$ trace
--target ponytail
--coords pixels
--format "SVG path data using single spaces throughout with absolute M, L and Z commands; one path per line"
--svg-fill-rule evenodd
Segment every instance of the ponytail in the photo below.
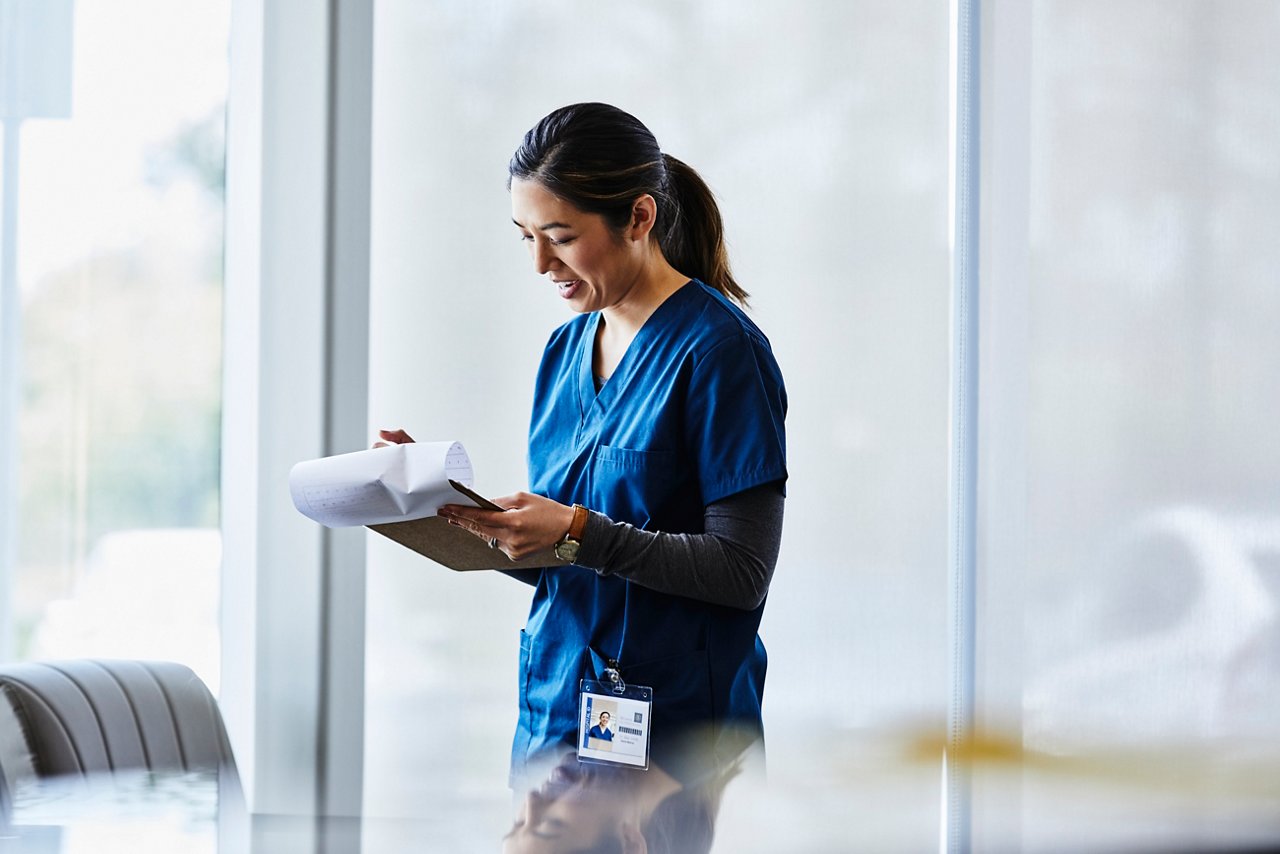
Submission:
M 651 132 L 638 119 L 615 107 L 595 102 L 565 106 L 544 117 L 526 135 L 509 163 L 508 189 L 512 179 L 534 180 L 581 210 L 602 215 L 613 229 L 623 229 L 630 220 L 634 200 L 647 193 L 657 201 L 656 238 L 666 260 L 679 272 L 702 281 L 730 299 L 746 306 L 747 293 L 738 285 L 730 273 L 721 215 L 711 190 L 693 168 L 661 151 Z
M 745 306 L 749 295 L 732 277 L 723 233 L 723 223 L 714 194 L 695 169 L 665 152 L 662 156 L 669 181 L 667 219 L 660 238 L 660 245 L 667 260 L 676 270 L 701 280 L 729 298 Z

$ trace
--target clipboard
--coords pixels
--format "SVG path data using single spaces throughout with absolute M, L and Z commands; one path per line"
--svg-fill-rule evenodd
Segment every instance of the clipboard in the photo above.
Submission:
M 372 530 L 450 569 L 461 572 L 481 570 L 502 570 L 536 568 L 551 566 L 564 566 L 568 563 L 556 557 L 553 549 L 549 548 L 515 562 L 473 534 L 436 516 L 419 519 L 366 526 Z M 451 478 L 448 485 L 481 508 L 500 512 L 505 509 Z

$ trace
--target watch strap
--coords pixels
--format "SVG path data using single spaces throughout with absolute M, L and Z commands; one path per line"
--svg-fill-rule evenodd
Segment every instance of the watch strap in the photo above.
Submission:
M 572 521 L 565 538 L 575 540 L 580 543 L 584 535 L 589 513 L 585 507 L 579 504 L 574 504 Z

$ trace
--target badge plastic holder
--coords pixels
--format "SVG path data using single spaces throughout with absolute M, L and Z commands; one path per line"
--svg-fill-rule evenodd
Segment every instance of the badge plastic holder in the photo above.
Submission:
M 647 770 L 649 766 L 650 726 L 653 697 L 652 687 L 624 684 L 615 670 L 610 670 L 609 681 L 583 679 L 580 684 L 577 753 L 580 762 L 598 763 Z

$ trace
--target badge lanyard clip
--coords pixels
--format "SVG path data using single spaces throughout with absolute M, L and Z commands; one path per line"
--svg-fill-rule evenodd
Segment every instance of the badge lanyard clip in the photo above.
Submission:
M 607 667 L 605 671 L 606 676 L 610 681 L 612 685 L 612 692 L 617 695 L 621 696 L 626 694 L 627 685 L 621 677 L 618 667 L 618 662 L 611 658 L 607 663 Z

